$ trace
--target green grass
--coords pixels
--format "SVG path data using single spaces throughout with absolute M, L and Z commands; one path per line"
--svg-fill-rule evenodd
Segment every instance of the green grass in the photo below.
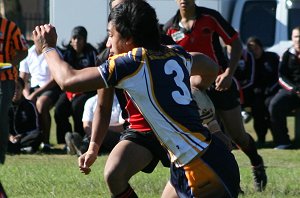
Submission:
M 93 197 L 111 197 L 103 180 L 103 170 L 107 156 L 100 156 L 92 167 L 92 171 L 88 176 L 81 174 L 77 166 L 77 157 L 62 154 L 58 155 L 36 154 L 34 155 L 8 155 L 5 165 L 0 167 L 0 179 L 7 193 L 10 198 L 25 198 L 56 197 L 60 198 Z M 300 197 L 300 190 L 299 186 L 300 180 L 300 150 L 285 150 L 259 149 L 259 153 L 263 156 L 267 170 L 269 180 L 268 185 L 265 191 L 261 193 L 254 192 L 252 176 L 248 158 L 240 151 L 233 150 L 240 167 L 241 177 L 241 186 L 245 193 L 239 197 L 252 198 L 258 198 L 262 197 L 269 198 L 281 198 Z M 151 174 L 140 173 L 134 176 L 130 181 L 132 186 L 141 198 L 158 198 L 160 195 L 169 176 L 169 170 L 159 165 L 157 169 Z M 251 123 L 246 125 L 247 130 L 255 138 Z M 293 121 L 289 119 L 289 128 L 293 131 Z M 266 139 L 271 140 L 270 133 Z

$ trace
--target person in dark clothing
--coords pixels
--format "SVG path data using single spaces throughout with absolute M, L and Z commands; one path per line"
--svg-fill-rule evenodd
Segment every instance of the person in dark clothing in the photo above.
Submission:
M 76 93 L 70 92 L 66 92 L 61 94 L 55 106 L 55 111 L 54 116 L 56 123 L 57 143 L 61 144 L 65 143 L 65 134 L 68 132 L 74 131 L 78 133 L 83 136 L 85 134 L 83 129 L 82 118 L 83 113 L 84 105 L 87 99 L 95 95 L 96 91 Z M 91 44 L 87 43 L 87 32 L 85 28 L 81 26 L 76 26 L 72 31 L 71 40 L 69 44 L 65 48 L 63 57 L 65 61 L 69 63 L 72 67 L 78 70 L 88 67 L 96 65 L 97 51 Z M 73 116 L 74 130 L 69 120 L 69 116 Z
M 37 110 L 34 104 L 23 96 L 22 92 L 24 88 L 24 82 L 20 76 L 17 80 L 16 86 L 15 93 L 12 100 L 13 104 L 9 110 L 9 123 L 10 129 L 9 133 L 8 152 L 11 153 L 20 153 L 23 149 L 23 151 L 32 153 L 37 151 L 42 140 L 42 134 L 39 127 L 39 119 Z
M 293 46 L 287 49 L 283 55 L 281 63 L 279 67 L 279 84 L 281 85 L 281 89 L 277 93 L 272 99 L 270 103 L 269 110 L 271 118 L 271 123 L 273 131 L 274 142 L 276 146 L 275 145 L 275 149 L 286 149 L 291 147 L 291 141 L 288 134 L 287 122 L 286 119 L 288 114 L 293 110 L 300 107 L 300 26 L 298 26 L 293 29 L 292 34 L 292 38 Z
M 273 97 L 279 90 L 278 75 L 279 57 L 276 53 L 264 51 L 263 45 L 259 39 L 255 37 L 249 37 L 247 43 L 247 47 L 250 52 L 254 55 L 255 61 L 255 68 L 253 88 L 253 95 L 252 100 L 251 111 L 253 118 L 253 126 L 257 135 L 259 145 L 263 146 L 265 143 L 265 138 L 269 128 L 272 131 L 268 109 L 270 102 Z

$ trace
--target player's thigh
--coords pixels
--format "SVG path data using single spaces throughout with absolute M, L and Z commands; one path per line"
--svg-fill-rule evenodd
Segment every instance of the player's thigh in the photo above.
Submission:
M 165 187 L 161 196 L 161 198 L 178 198 L 178 196 L 174 187 L 171 183 L 172 182 L 168 181 Z
M 140 171 L 144 168 L 152 161 L 153 157 L 152 153 L 147 149 L 146 148 L 131 141 L 127 140 L 122 140 L 117 144 L 111 152 L 107 160 L 105 167 L 105 175 L 113 174 L 117 177 L 124 178 L 128 179 L 135 174 Z
M 236 143 L 240 145 L 248 144 L 249 140 L 249 137 L 246 132 L 245 129 L 241 115 L 241 110 L 240 106 L 238 106 L 230 110 L 222 111 L 223 110 L 218 110 L 218 114 L 221 119 L 222 123 L 225 128 L 225 130 L 235 142 Z

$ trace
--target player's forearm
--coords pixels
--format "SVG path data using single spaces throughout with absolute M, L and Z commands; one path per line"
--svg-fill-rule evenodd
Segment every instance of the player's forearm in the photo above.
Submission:
M 234 74 L 237 67 L 239 61 L 242 54 L 242 45 L 239 39 L 236 39 L 231 45 L 231 50 L 230 59 L 229 63 L 228 68 L 226 68 L 225 72 L 232 77 Z
M 114 88 L 108 88 L 110 89 L 101 89 L 97 91 L 98 96 L 97 105 L 94 114 L 93 122 L 92 126 L 91 141 L 96 143 L 96 145 L 90 144 L 91 148 L 92 149 L 97 148 L 98 145 L 100 147 L 106 135 L 109 126 L 111 115 L 114 92 Z

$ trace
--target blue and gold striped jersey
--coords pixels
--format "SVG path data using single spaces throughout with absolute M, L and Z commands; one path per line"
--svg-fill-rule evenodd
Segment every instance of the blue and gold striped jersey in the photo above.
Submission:
M 208 146 L 210 141 L 210 134 L 206 128 L 201 125 L 201 121 L 196 103 L 192 98 L 190 86 L 190 72 L 192 64 L 192 56 L 179 46 L 173 46 L 169 48 L 164 46 L 160 51 L 153 51 L 142 48 L 136 48 L 129 52 L 111 57 L 108 61 L 99 66 L 100 73 L 108 87 L 112 86 L 126 90 L 132 99 L 152 128 L 158 138 L 170 153 L 171 161 L 181 166 L 187 163 Z

